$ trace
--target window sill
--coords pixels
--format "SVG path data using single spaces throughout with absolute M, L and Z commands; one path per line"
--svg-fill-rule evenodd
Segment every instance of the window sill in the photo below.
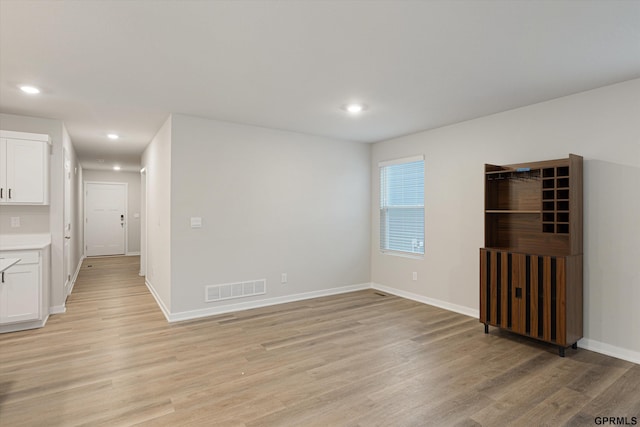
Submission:
M 395 251 L 387 251 L 381 250 L 380 253 L 384 255 L 389 255 L 406 258 L 415 259 L 424 259 L 424 254 L 417 254 L 405 252 Z

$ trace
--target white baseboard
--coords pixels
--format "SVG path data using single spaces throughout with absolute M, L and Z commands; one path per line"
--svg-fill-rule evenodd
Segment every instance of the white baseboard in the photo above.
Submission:
M 635 351 L 611 345 L 587 338 L 584 338 L 578 341 L 578 346 L 585 349 L 634 363 L 640 364 L 640 352 Z
M 48 314 L 43 320 L 39 320 L 28 322 L 20 322 L 12 324 L 4 325 L 0 326 L 0 333 L 6 333 L 20 331 L 24 330 L 35 329 L 44 327 L 49 317 Z
M 140 252 L 128 252 L 124 255 L 127 256 L 139 256 L 140 254 Z
M 230 304 L 208 308 L 174 313 L 165 314 L 169 322 L 176 322 L 189 320 L 244 310 L 263 307 L 315 298 L 334 295 L 372 288 L 370 283 L 361 284 L 352 285 L 309 292 L 270 298 L 254 301 Z
M 73 276 L 71 280 L 71 283 L 68 290 L 67 291 L 67 296 L 71 294 L 74 287 L 81 268 L 83 262 L 86 257 L 82 255 L 78 263 L 77 267 Z
M 61 314 L 66 312 L 66 306 L 64 305 L 58 305 L 56 306 L 51 306 L 49 309 L 49 313 L 52 314 Z
M 404 298 L 441 308 L 475 318 L 479 318 L 479 310 L 474 309 L 440 300 L 431 298 L 421 295 L 401 290 L 376 283 L 372 283 L 371 286 L 374 289 L 395 295 Z
M 145 284 L 149 290 L 156 301 L 167 321 L 171 322 L 171 317 L 170 319 L 171 314 L 168 308 L 167 308 L 162 300 L 157 293 L 154 287 L 148 279 L 148 277 L 145 277 Z

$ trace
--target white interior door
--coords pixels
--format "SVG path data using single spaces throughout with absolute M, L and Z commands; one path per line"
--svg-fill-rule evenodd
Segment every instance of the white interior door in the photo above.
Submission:
M 127 183 L 122 183 L 85 182 L 85 256 L 116 255 L 125 255 L 125 246 Z

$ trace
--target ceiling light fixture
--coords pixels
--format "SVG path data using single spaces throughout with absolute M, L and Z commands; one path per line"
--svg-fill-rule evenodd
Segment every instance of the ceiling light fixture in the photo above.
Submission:
M 116 165 L 117 166 L 113 166 L 113 170 L 116 171 L 122 170 L 121 169 L 121 167 Z
M 23 85 L 19 87 L 23 92 L 24 92 L 31 95 L 40 93 L 40 89 L 34 86 L 27 85 Z
M 119 139 L 119 135 L 114 133 L 111 133 L 107 135 L 108 138 L 114 140 L 115 140 Z
M 363 111 L 367 110 L 367 106 L 363 104 L 357 103 L 350 103 L 342 106 L 342 109 L 347 112 L 351 114 L 356 115 L 363 112 Z

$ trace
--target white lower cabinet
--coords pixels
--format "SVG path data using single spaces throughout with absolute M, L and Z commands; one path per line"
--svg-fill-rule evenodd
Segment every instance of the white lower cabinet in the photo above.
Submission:
M 42 319 L 42 300 L 43 296 L 42 275 L 42 257 L 40 251 L 13 251 L 11 252 L 0 252 L 0 258 L 20 258 L 21 261 L 1 273 L 0 290 L 0 325 L 10 324 L 21 322 L 37 321 Z

